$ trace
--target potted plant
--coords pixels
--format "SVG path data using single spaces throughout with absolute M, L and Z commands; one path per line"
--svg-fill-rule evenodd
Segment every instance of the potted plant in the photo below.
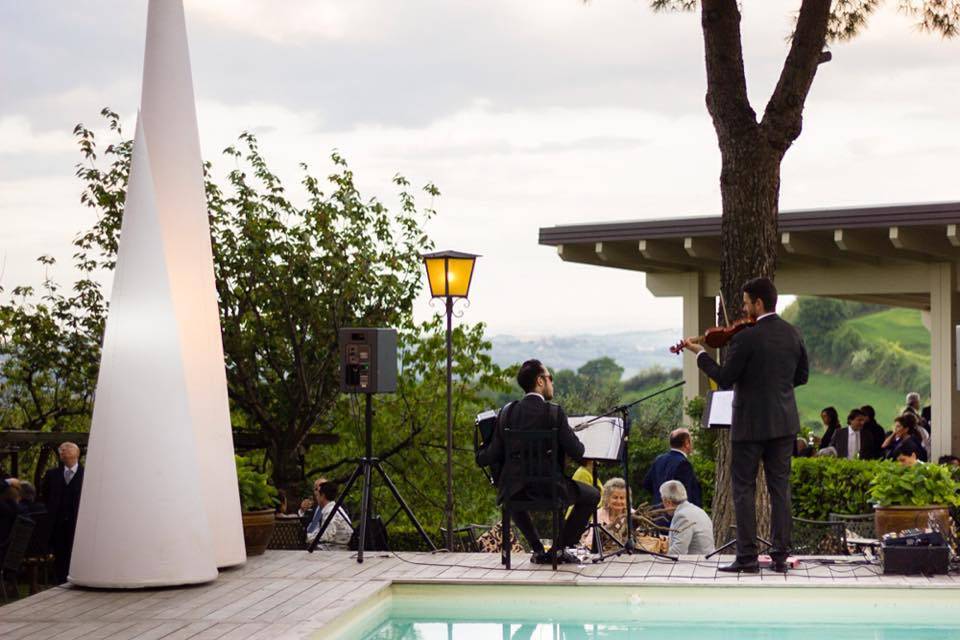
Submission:
M 270 542 L 275 524 L 275 509 L 278 499 L 278 491 L 269 484 L 267 474 L 259 472 L 249 459 L 239 456 L 235 456 L 242 514 L 244 537 L 247 556 L 263 555 Z
M 885 534 L 914 528 L 925 529 L 930 528 L 937 529 L 948 539 L 953 538 L 949 508 L 960 506 L 960 482 L 954 479 L 950 469 L 946 465 L 930 464 L 916 464 L 908 466 L 892 463 L 884 465 L 871 482 L 870 497 L 875 503 L 875 522 L 877 535 L 881 537 Z

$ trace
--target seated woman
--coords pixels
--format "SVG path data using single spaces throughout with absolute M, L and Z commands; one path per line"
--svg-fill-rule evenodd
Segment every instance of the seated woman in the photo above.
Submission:
M 925 432 L 917 427 L 916 417 L 910 413 L 905 413 L 895 419 L 893 431 L 887 436 L 882 445 L 884 459 L 895 460 L 897 456 L 897 451 L 906 438 L 912 439 L 919 447 L 919 459 L 925 462 L 927 458 L 926 448 L 924 444 L 924 438 Z
M 597 521 L 621 543 L 626 542 L 626 504 L 626 484 L 623 479 L 614 477 L 604 483 L 601 496 L 601 505 L 597 512 Z M 581 539 L 581 544 L 589 549 L 593 549 L 593 529 L 588 527 Z M 604 551 L 620 548 L 609 536 L 601 535 Z

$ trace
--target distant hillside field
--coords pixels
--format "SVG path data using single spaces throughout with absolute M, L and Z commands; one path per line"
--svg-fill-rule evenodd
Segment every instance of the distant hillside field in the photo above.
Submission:
M 801 423 L 807 426 L 820 425 L 820 411 L 827 406 L 835 406 L 840 416 L 841 423 L 845 423 L 846 414 L 850 409 L 867 404 L 871 405 L 876 409 L 878 422 L 887 429 L 892 428 L 892 418 L 898 414 L 904 403 L 904 395 L 897 391 L 835 375 L 813 372 L 807 385 L 797 388 L 796 393 Z M 816 428 L 814 433 L 820 433 L 823 428 Z
M 866 315 L 848 320 L 847 324 L 870 342 L 881 343 L 896 347 L 913 361 L 930 368 L 930 333 L 922 323 L 919 311 L 910 309 L 890 309 L 885 311 Z

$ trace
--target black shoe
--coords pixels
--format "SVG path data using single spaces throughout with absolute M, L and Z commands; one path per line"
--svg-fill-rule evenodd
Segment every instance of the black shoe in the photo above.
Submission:
M 785 574 L 787 573 L 789 568 L 787 562 L 784 560 L 773 560 L 770 568 L 773 572 Z
M 565 550 L 558 555 L 558 562 L 564 564 L 581 564 L 581 560 L 577 556 Z
M 759 573 L 759 564 L 755 559 L 754 561 L 745 563 L 738 560 L 733 561 L 730 565 L 717 567 L 717 570 L 722 572 L 737 573 Z
M 546 551 L 541 551 L 539 552 L 534 552 L 531 554 L 530 561 L 531 564 L 552 564 L 552 559 L 550 553 Z

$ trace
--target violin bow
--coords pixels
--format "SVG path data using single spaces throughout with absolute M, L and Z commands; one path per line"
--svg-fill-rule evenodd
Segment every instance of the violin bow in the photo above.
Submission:
M 719 298 L 721 305 L 721 309 L 723 314 L 724 324 L 729 327 L 730 323 L 729 318 L 727 311 L 723 294 L 722 289 L 719 289 L 718 292 Z

